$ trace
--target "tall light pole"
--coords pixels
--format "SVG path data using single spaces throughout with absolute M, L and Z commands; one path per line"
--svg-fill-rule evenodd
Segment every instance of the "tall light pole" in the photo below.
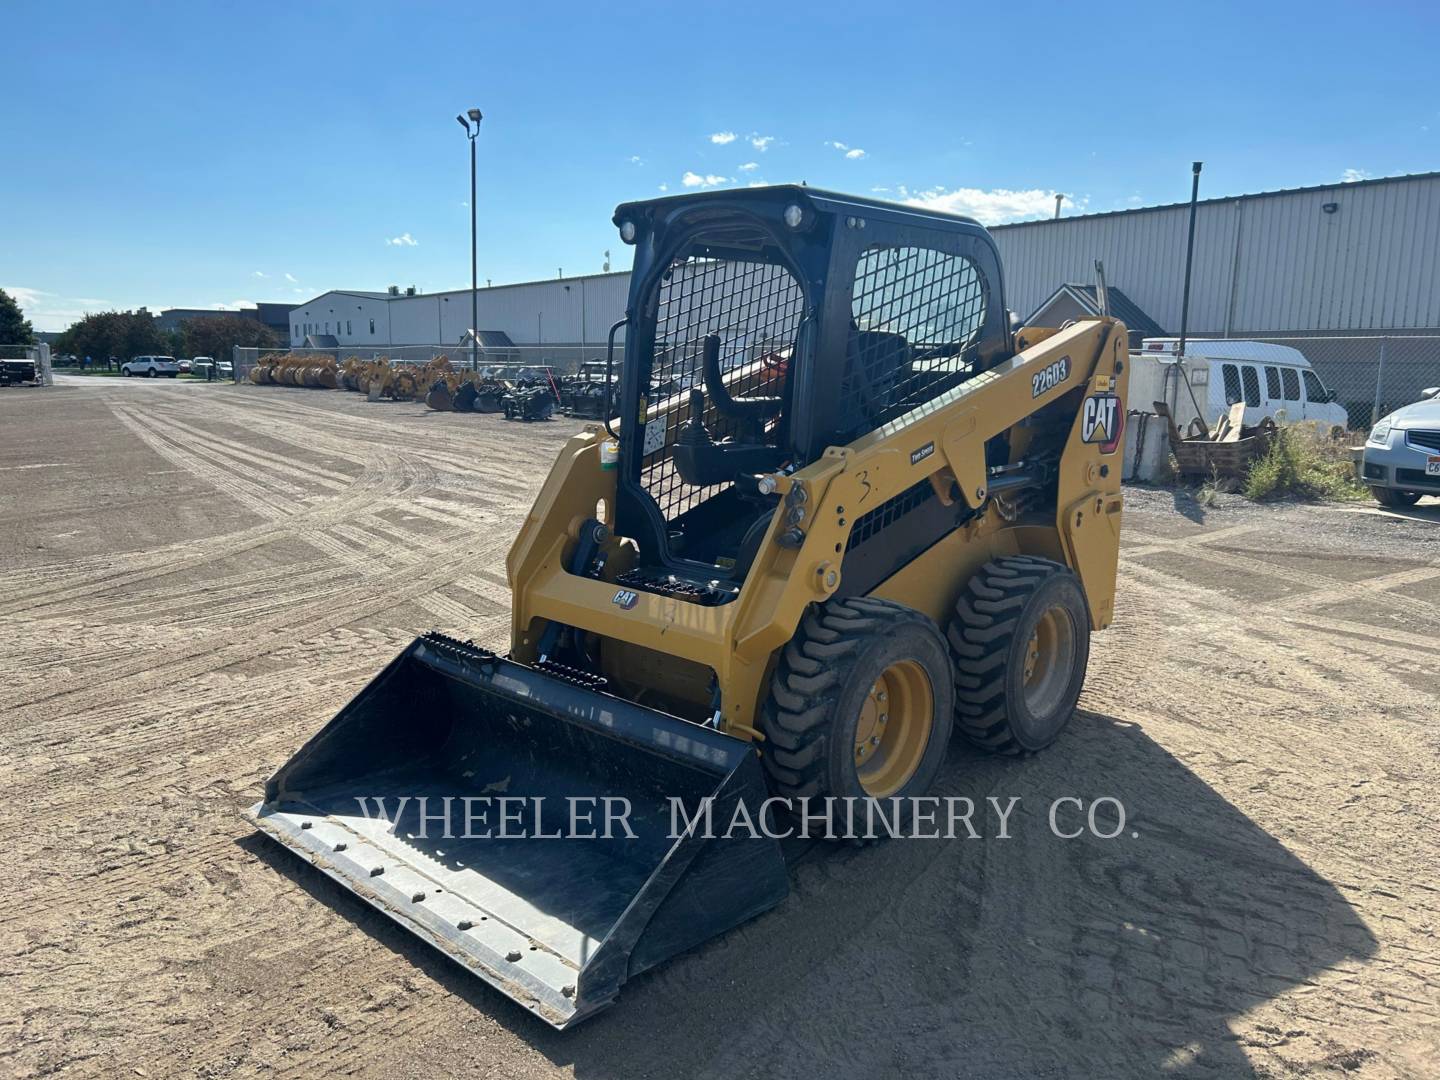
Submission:
M 472 221 L 471 236 L 472 288 L 471 350 L 472 371 L 478 371 L 478 289 L 477 244 L 476 167 L 476 144 L 483 113 L 477 108 L 470 108 L 465 115 L 457 115 L 456 119 L 466 131 L 470 148 L 470 204 Z

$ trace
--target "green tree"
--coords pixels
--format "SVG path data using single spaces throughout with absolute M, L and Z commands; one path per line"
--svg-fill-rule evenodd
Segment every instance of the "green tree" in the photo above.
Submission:
M 0 288 L 0 345 L 30 345 L 34 343 L 32 324 L 25 317 L 17 302 L 4 290 Z
M 114 356 L 123 362 L 137 355 L 164 354 L 167 346 L 166 336 L 156 328 L 154 318 L 144 309 L 132 312 L 108 312 L 88 314 L 68 328 L 56 342 L 56 351 L 82 357 L 89 356 L 101 364 L 107 357 Z
M 188 319 L 182 325 L 184 341 L 183 356 L 207 356 L 220 360 L 230 360 L 234 346 L 265 348 L 275 348 L 281 344 L 274 332 L 255 319 L 242 315 L 219 314 Z

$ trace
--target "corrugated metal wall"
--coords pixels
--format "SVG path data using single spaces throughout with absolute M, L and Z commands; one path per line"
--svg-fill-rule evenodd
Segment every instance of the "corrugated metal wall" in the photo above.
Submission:
M 1437 278 L 1436 253 L 1440 248 L 1440 176 L 1421 176 L 1203 203 L 1198 208 L 1190 316 L 1191 332 L 1243 336 L 1272 332 L 1385 330 L 1440 327 L 1440 282 Z M 1181 310 L 1188 208 L 1179 206 L 996 227 L 993 231 L 1004 260 L 1009 306 L 1025 317 L 1063 282 L 1092 282 L 1094 259 L 1104 261 L 1108 283 L 1119 287 L 1170 332 L 1178 332 Z M 1325 203 L 1336 203 L 1334 214 L 1322 211 Z
M 1190 321 L 1192 334 L 1255 337 L 1279 333 L 1375 332 L 1440 327 L 1440 174 L 1204 202 L 1198 207 Z M 1063 282 L 1092 283 L 1094 259 L 1104 261 L 1108 283 L 1121 289 L 1172 334 L 1179 331 L 1188 212 L 1184 205 L 994 227 L 1004 263 L 1008 306 L 1026 317 Z M 480 329 L 505 331 L 519 345 L 572 343 L 583 340 L 601 345 L 609 326 L 623 315 L 629 284 L 628 272 L 480 289 Z M 457 291 L 379 301 L 345 298 L 346 308 L 387 309 L 390 345 L 457 343 L 470 323 L 470 291 Z M 330 307 L 328 293 L 305 307 Z M 374 343 L 356 333 L 353 344 Z M 1322 206 L 1334 202 L 1337 212 L 1324 213 Z M 296 309 L 291 325 L 304 319 Z

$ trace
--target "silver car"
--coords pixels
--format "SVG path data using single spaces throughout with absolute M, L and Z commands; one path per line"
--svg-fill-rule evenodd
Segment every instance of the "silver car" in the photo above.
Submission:
M 1412 505 L 1424 494 L 1440 495 L 1440 386 L 1424 390 L 1420 401 L 1397 410 L 1383 418 L 1372 428 L 1364 448 L 1361 465 L 1362 482 L 1369 486 L 1378 502 L 1383 506 L 1400 507 Z

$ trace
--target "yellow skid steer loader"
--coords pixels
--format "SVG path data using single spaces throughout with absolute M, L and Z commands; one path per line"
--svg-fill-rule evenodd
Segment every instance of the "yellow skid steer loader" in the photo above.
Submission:
M 435 633 L 419 637 L 272 778 L 251 815 L 259 827 L 371 904 L 558 1028 L 609 1005 L 627 979 L 776 905 L 789 890 L 779 821 L 842 836 L 861 810 L 888 807 L 899 826 L 935 778 L 953 733 L 1000 753 L 1036 752 L 1054 741 L 1072 715 L 1085 674 L 1091 633 L 1111 623 L 1118 551 L 1126 328 L 1107 316 L 1054 329 L 1012 326 L 996 247 L 985 229 L 968 219 L 797 186 L 686 195 L 619 206 L 614 221 L 636 254 L 624 320 L 623 368 L 611 417 L 567 442 L 508 555 L 514 622 L 507 656 Z

